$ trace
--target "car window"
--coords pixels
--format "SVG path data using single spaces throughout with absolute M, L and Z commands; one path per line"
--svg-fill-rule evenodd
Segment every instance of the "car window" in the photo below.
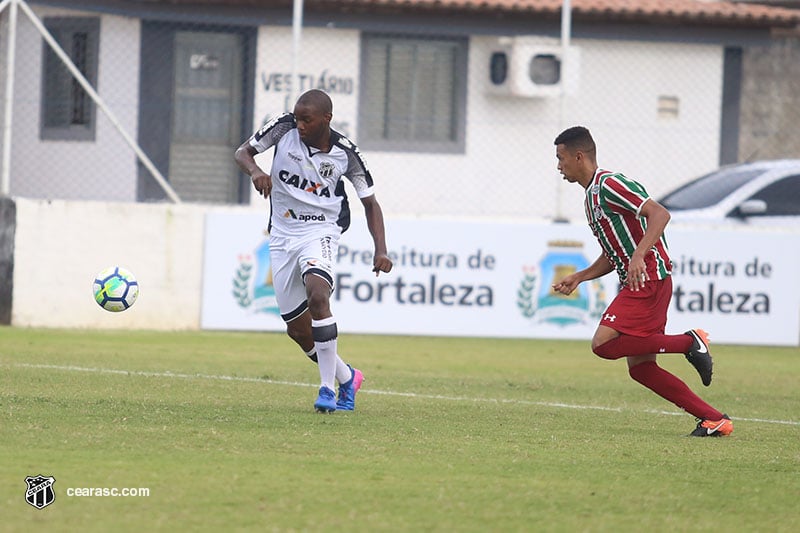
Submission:
M 767 211 L 759 216 L 800 216 L 800 175 L 795 175 L 784 178 L 766 186 L 748 199 L 763 200 L 767 205 Z
M 716 204 L 735 190 L 764 172 L 764 170 L 758 169 L 726 168 L 705 175 L 677 189 L 663 198 L 660 202 L 663 206 L 670 210 L 694 209 L 705 208 Z

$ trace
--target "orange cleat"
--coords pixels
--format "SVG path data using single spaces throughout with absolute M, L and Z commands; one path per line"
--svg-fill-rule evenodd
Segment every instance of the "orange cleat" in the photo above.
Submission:
M 723 418 L 719 420 L 715 420 L 705 419 L 699 420 L 696 429 L 689 436 L 702 437 L 717 437 L 730 435 L 733 431 L 733 423 L 727 415 L 723 414 Z

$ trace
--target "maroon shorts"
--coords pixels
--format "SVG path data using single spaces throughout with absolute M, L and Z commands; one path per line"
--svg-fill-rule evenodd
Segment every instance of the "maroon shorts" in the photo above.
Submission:
M 672 294 L 672 279 L 669 275 L 666 279 L 649 281 L 638 291 L 632 291 L 627 286 L 623 288 L 607 308 L 600 320 L 600 325 L 609 327 L 621 333 L 633 336 L 642 337 L 654 334 L 663 334 L 665 330 L 668 310 Z

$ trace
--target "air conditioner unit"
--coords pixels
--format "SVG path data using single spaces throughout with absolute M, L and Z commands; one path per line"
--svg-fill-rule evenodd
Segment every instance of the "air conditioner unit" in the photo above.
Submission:
M 500 38 L 497 44 L 491 49 L 489 57 L 489 90 L 490 94 L 509 95 L 523 97 L 546 97 L 557 96 L 563 93 L 573 94 L 577 91 L 579 67 L 579 49 L 572 46 L 565 48 L 556 42 L 547 42 L 542 40 L 522 37 Z

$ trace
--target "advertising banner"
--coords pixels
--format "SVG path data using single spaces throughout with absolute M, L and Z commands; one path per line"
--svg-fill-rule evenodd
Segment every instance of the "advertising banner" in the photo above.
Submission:
M 615 273 L 583 284 L 569 297 L 551 291 L 553 281 L 587 266 L 597 258 L 601 251 L 589 229 L 582 225 L 454 221 L 450 220 L 387 220 L 386 225 L 390 255 L 395 263 L 391 273 L 377 276 L 371 271 L 373 246 L 364 220 L 357 217 L 339 243 L 332 308 L 341 332 L 361 333 L 492 337 L 590 339 L 603 312 L 619 288 Z M 795 275 L 800 247 L 800 235 L 789 236 L 795 241 L 788 246 L 785 235 L 671 231 L 668 235 L 675 263 L 674 293 L 667 333 L 675 333 L 698 327 L 710 331 L 714 342 L 753 344 L 797 345 L 800 338 L 800 287 Z M 265 233 L 266 214 L 216 213 L 207 214 L 201 326 L 205 329 L 284 331 L 271 282 L 269 240 Z
M 713 342 L 744 344 L 799 346 L 800 342 L 800 240 L 800 233 L 785 233 L 751 230 L 699 230 L 667 228 L 667 236 L 673 262 L 673 295 L 669 316 L 668 328 L 677 331 L 699 328 L 707 330 Z

